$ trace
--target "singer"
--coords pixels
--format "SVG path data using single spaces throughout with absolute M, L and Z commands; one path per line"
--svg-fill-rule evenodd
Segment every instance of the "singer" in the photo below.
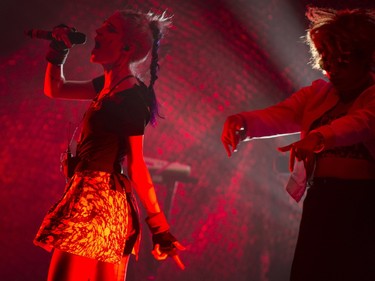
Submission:
M 104 70 L 104 75 L 88 81 L 68 81 L 64 78 L 63 65 L 73 44 L 69 39 L 70 27 L 60 26 L 53 29 L 52 34 L 53 38 L 46 56 L 48 63 L 45 76 L 44 92 L 48 97 L 64 99 L 93 100 L 84 116 L 81 135 L 78 143 L 76 156 L 78 160 L 73 175 L 67 183 L 63 196 L 49 211 L 45 217 L 33 243 L 48 250 L 53 250 L 48 276 L 49 281 L 76 281 L 80 280 L 113 281 L 125 281 L 128 260 L 131 253 L 137 255 L 140 236 L 138 215 L 133 193 L 134 189 L 147 212 L 146 221 L 150 229 L 154 246 L 152 253 L 156 260 L 164 260 L 171 256 L 180 268 L 184 268 L 177 251 L 185 249 L 170 232 L 170 227 L 159 205 L 155 190 L 143 157 L 143 143 L 145 127 L 148 123 L 156 126 L 156 118 L 160 117 L 153 84 L 157 81 L 159 43 L 172 20 L 164 14 L 141 13 L 128 10 L 114 12 L 96 31 L 95 45 L 91 53 L 91 62 L 101 64 Z M 151 57 L 150 71 L 151 77 L 148 86 L 139 79 L 131 66 L 143 62 L 150 53 Z M 122 164 L 127 157 L 127 166 L 124 174 Z

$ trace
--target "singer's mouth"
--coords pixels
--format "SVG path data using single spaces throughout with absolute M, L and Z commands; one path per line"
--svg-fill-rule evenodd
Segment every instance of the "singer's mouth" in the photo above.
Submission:
M 95 47 L 93 48 L 97 49 L 100 48 L 100 43 L 97 41 L 95 41 Z

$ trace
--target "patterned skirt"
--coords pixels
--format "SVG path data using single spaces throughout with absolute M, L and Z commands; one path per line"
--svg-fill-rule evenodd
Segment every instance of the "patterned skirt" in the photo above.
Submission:
M 118 263 L 123 256 L 126 242 L 129 237 L 135 233 L 134 226 L 134 207 L 125 189 L 125 185 L 130 181 L 123 175 L 97 171 L 82 171 L 75 174 L 70 180 L 62 197 L 49 211 L 45 217 L 39 230 L 34 240 L 35 244 L 49 251 L 55 248 L 69 253 L 110 263 Z

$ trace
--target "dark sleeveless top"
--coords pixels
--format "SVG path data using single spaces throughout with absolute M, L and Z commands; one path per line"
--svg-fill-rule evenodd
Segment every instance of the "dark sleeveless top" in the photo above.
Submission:
M 150 118 L 150 114 L 146 103 L 147 87 L 143 84 L 141 84 L 117 93 L 115 95 L 105 97 L 98 101 L 94 99 L 84 116 L 83 120 L 81 136 L 77 146 L 77 156 L 79 160 L 76 171 L 91 170 L 110 172 L 121 172 L 121 165 L 129 150 L 128 136 L 132 136 L 143 135 Z M 94 88 L 98 94 L 103 87 L 104 83 L 103 76 L 93 80 Z

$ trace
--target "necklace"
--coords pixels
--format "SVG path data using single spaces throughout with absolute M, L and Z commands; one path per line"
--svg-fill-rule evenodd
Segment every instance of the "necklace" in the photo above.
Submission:
M 134 75 L 127 75 L 120 80 L 105 94 L 103 94 L 99 99 L 100 93 L 100 91 L 97 95 L 93 100 L 92 106 L 97 109 L 100 107 L 101 103 L 102 100 L 110 95 L 122 82 L 130 78 L 135 77 Z
M 124 77 L 111 88 L 108 93 L 104 94 L 99 100 L 100 91 L 93 100 L 91 104 L 91 108 L 92 108 L 95 110 L 99 109 L 101 105 L 102 99 L 108 96 L 124 81 L 132 77 L 136 77 L 133 75 L 128 75 Z M 85 112 L 82 119 L 76 127 L 71 137 L 70 141 L 68 141 L 68 145 L 67 149 L 66 154 L 71 154 L 71 145 L 75 137 L 76 133 L 78 129 L 83 123 L 83 121 L 87 112 Z M 78 146 L 80 142 L 81 137 L 80 136 L 77 145 Z

